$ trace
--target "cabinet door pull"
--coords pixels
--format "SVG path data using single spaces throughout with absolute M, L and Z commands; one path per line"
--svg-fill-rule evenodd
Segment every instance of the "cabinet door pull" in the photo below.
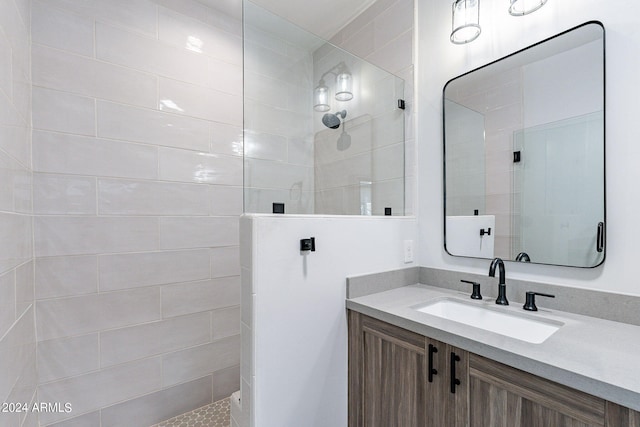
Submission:
M 433 382 L 433 375 L 437 375 L 438 371 L 433 366 L 433 354 L 438 352 L 438 350 L 434 345 L 430 344 L 429 343 L 428 350 L 428 380 L 429 382 Z
M 460 385 L 460 380 L 456 378 L 456 362 L 460 361 L 460 357 L 453 352 L 451 352 L 450 355 L 450 390 L 452 394 L 455 394 L 456 386 L 456 385 Z

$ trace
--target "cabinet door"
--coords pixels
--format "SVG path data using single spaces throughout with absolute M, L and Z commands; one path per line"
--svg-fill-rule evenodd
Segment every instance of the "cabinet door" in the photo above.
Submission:
M 471 427 L 587 427 L 604 426 L 605 401 L 596 397 L 541 378 L 476 355 L 472 354 L 469 357 L 469 414 Z
M 418 427 L 425 426 L 425 393 L 426 371 L 425 338 L 419 335 L 350 311 L 349 378 L 349 427 Z
M 615 404 L 611 402 L 606 402 L 606 427 L 640 427 L 640 412 Z
M 426 338 L 427 360 L 426 409 L 427 419 L 427 426 L 432 427 L 467 427 L 468 364 L 469 357 L 467 352 L 433 339 Z

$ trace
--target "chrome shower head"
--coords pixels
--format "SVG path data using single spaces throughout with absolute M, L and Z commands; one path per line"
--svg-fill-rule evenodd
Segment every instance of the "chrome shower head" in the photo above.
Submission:
M 326 113 L 322 118 L 322 123 L 327 127 L 333 129 L 338 129 L 341 123 L 340 116 L 344 120 L 347 114 L 346 110 L 342 110 L 334 114 L 330 113 Z

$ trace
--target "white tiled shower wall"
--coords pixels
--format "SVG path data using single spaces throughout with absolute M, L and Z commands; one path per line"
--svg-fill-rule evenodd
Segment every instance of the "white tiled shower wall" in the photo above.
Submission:
M 414 0 L 377 0 L 376 2 L 334 36 L 330 41 L 337 46 L 387 71 L 400 77 L 405 81 L 404 90 L 404 98 L 406 102 L 404 141 L 404 176 L 405 180 L 404 215 L 415 215 L 417 161 L 416 160 L 414 86 L 414 14 L 415 4 Z M 383 183 L 379 183 L 377 190 L 379 199 L 396 201 L 398 186 L 397 180 L 388 179 Z M 387 157 L 394 152 L 381 154 Z M 346 169 L 350 168 L 350 164 L 345 164 Z M 374 130 L 380 133 L 380 128 Z
M 239 2 L 211 2 L 212 8 L 194 1 L 151 0 L 119 1 L 46 0 L 33 2 L 33 128 L 35 275 L 39 379 L 38 400 L 72 403 L 72 413 L 41 413 L 40 420 L 44 426 L 74 416 L 81 425 L 149 425 L 230 395 L 239 388 L 240 277 L 238 239 L 238 216 L 242 211 L 242 45 L 241 6 Z
M 31 109 L 30 0 L 1 0 L 0 5 L 0 362 L 0 403 L 23 402 L 30 406 L 35 399 L 37 381 L 36 368 L 36 348 L 34 302 L 32 205 L 31 128 Z M 16 411 L 15 406 L 11 412 L 0 412 L 0 426 L 37 426 L 37 414 Z

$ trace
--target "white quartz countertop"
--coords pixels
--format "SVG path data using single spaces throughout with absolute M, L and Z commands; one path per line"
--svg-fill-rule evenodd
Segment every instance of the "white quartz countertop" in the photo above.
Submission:
M 605 320 L 544 308 L 544 299 L 537 300 L 539 312 L 530 312 L 522 310 L 522 302 L 513 302 L 508 306 L 495 306 L 494 299 L 470 300 L 469 294 L 432 286 L 417 284 L 347 300 L 347 308 L 403 328 L 444 342 L 468 351 L 636 410 L 640 411 L 640 326 Z M 526 316 L 562 322 L 563 326 L 541 344 L 534 344 L 417 311 L 412 307 L 442 298 L 449 297 L 470 301 L 474 304 L 489 306 L 512 313 L 526 313 Z

